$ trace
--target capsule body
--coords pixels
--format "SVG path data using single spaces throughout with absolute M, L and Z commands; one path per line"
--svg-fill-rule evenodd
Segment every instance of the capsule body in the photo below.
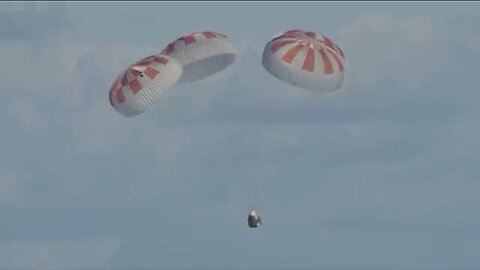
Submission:
M 249 227 L 254 228 L 256 228 L 262 224 L 262 222 L 260 216 L 257 215 L 255 211 L 251 211 L 248 216 L 248 223 Z

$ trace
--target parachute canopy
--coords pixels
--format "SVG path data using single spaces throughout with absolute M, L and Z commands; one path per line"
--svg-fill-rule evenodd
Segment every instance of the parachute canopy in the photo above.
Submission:
M 318 37 L 314 32 L 299 30 L 289 30 L 278 35 L 266 44 L 263 54 L 262 60 L 262 64 L 267 71 L 275 77 L 287 83 L 297 87 L 322 92 L 328 92 L 333 91 L 341 87 L 344 76 L 344 55 L 341 49 L 329 38 L 322 35 Z
M 174 59 L 165 55 L 157 54 L 146 57 L 131 65 L 116 78 L 111 87 L 109 93 L 109 98 L 111 106 L 118 112 L 126 117 L 130 117 L 138 115 L 142 113 L 153 104 L 161 97 L 165 95 L 168 89 L 175 85 L 182 74 L 182 65 Z
M 175 58 L 183 66 L 183 74 L 179 80 L 179 83 L 186 82 L 191 82 L 199 80 L 224 70 L 235 61 L 237 54 L 236 50 L 233 45 L 227 37 L 221 33 L 209 31 L 195 32 L 181 37 L 170 43 L 161 53 Z

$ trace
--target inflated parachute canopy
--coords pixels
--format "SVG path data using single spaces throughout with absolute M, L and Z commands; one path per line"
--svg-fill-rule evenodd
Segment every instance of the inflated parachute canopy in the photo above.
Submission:
M 159 99 L 166 94 L 169 89 L 175 85 L 182 74 L 182 65 L 174 59 L 165 55 L 158 54 L 146 57 L 131 65 L 116 78 L 111 87 L 109 93 L 109 98 L 111 106 L 119 113 L 127 117 L 135 116 L 142 113 Z
M 263 67 L 273 76 L 289 84 L 300 88 L 323 92 L 330 92 L 336 90 L 342 86 L 345 69 L 344 62 L 345 58 L 341 49 L 329 38 L 323 35 L 317 36 L 315 32 L 299 30 L 289 30 L 278 35 L 266 44 L 263 54 L 262 61 Z
M 175 58 L 183 66 L 183 74 L 179 80 L 179 83 L 197 81 L 224 70 L 236 60 L 237 53 L 231 41 L 224 35 L 220 33 L 211 31 L 205 31 L 201 32 L 195 32 L 181 37 L 170 43 L 161 53 Z

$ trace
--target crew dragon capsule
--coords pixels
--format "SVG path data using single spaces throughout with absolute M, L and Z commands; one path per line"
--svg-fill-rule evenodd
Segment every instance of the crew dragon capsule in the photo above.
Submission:
M 255 211 L 251 210 L 248 216 L 248 226 L 251 228 L 256 228 L 261 225 L 262 225 L 262 222 L 260 216 L 257 215 Z

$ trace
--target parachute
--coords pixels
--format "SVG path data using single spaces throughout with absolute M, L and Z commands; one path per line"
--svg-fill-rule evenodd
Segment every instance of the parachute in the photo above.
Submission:
M 138 115 L 142 113 L 164 95 L 171 87 L 175 85 L 182 74 L 182 67 L 180 63 L 171 57 L 165 55 L 155 54 L 144 58 L 131 65 L 118 76 L 114 81 L 109 92 L 109 98 L 111 106 L 118 112 L 126 117 L 130 117 Z
M 178 82 L 180 83 L 197 81 L 224 70 L 236 60 L 237 53 L 233 45 L 227 37 L 221 33 L 209 31 L 195 32 L 181 37 L 170 43 L 163 49 L 161 53 L 175 58 L 183 67 L 183 73 Z
M 345 58 L 341 49 L 329 38 L 322 35 L 318 38 L 316 33 L 310 31 L 296 30 L 289 30 L 278 35 L 266 44 L 262 58 L 262 65 L 273 76 L 289 84 L 300 88 L 322 92 L 330 92 L 339 89 L 343 82 L 345 69 L 344 62 Z
M 197 81 L 224 70 L 234 62 L 237 56 L 237 52 L 233 45 L 227 37 L 221 33 L 210 31 L 205 31 L 201 32 L 195 32 L 181 37 L 170 43 L 162 50 L 160 54 L 151 55 L 131 65 L 116 78 L 111 87 L 109 93 L 109 98 L 111 106 L 118 112 L 126 117 L 130 117 L 138 115 L 142 113 L 151 106 L 160 98 L 166 94 L 169 89 L 179 83 Z

